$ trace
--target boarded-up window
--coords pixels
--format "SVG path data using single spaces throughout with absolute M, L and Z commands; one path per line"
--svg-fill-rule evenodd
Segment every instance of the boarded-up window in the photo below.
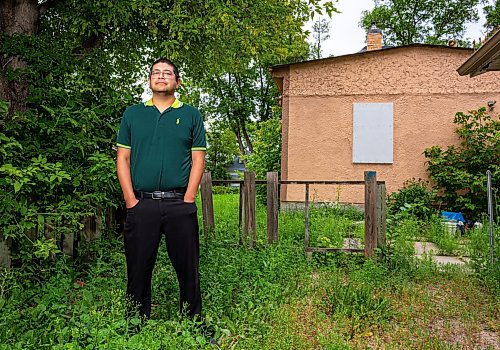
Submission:
M 353 103 L 353 163 L 393 163 L 393 103 Z

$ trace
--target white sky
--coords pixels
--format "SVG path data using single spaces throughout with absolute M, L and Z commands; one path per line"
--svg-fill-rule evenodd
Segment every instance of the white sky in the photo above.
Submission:
M 367 10 L 372 10 L 374 6 L 374 0 L 339 0 L 336 6 L 340 13 L 334 13 L 330 21 L 330 38 L 323 43 L 322 48 L 322 57 L 326 57 L 332 55 L 338 56 L 357 52 L 365 46 L 365 38 L 366 34 L 364 30 L 358 26 L 361 16 L 362 11 Z M 480 36 L 484 38 L 483 28 L 482 26 L 485 21 L 482 6 L 479 11 L 480 19 L 477 24 L 468 24 L 466 33 L 464 37 L 477 40 Z M 312 27 L 312 22 L 305 27 L 311 31 Z M 495 0 L 489 0 L 490 3 Z M 312 34 L 310 40 L 312 42 Z

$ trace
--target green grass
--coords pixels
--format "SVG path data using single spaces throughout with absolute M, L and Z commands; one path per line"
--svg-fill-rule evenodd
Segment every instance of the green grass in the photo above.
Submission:
M 279 214 L 279 244 L 267 246 L 264 207 L 258 207 L 258 232 L 257 247 L 250 249 L 239 244 L 237 194 L 221 194 L 214 197 L 216 231 L 213 236 L 201 241 L 201 277 L 203 300 L 204 322 L 215 331 L 222 349 L 359 349 L 370 348 L 405 349 L 409 348 L 428 349 L 493 348 L 499 344 L 499 291 L 475 276 L 458 269 L 439 270 L 430 262 L 416 264 L 412 256 L 412 237 L 423 234 L 419 225 L 407 220 L 391 224 L 389 235 L 391 245 L 385 260 L 365 260 L 361 255 L 345 254 L 314 255 L 309 261 L 303 254 L 304 212 L 288 212 Z M 86 245 L 79 261 L 73 263 L 62 258 L 54 262 L 3 272 L 0 276 L 0 349 L 190 349 L 211 348 L 194 323 L 178 315 L 178 288 L 175 275 L 162 245 L 154 274 L 152 319 L 144 323 L 136 318 L 126 320 L 124 296 L 126 278 L 122 243 L 120 238 L 108 233 L 103 239 Z M 311 208 L 311 245 L 325 243 L 336 247 L 346 236 L 361 237 L 362 229 L 355 222 L 363 220 L 358 212 L 331 206 Z M 477 238 L 475 252 L 484 248 L 484 240 Z M 140 332 L 136 330 L 136 324 L 141 324 Z

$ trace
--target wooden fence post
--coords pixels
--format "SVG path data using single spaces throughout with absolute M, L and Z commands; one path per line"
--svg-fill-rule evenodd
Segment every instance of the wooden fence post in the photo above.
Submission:
M 377 242 L 377 223 L 378 219 L 377 214 L 377 193 L 376 172 L 372 171 L 364 171 L 365 189 L 365 233 L 364 237 L 365 249 L 365 256 L 370 257 L 374 255 Z
M 254 246 L 256 242 L 256 208 L 255 173 L 246 171 L 245 170 L 244 177 L 245 185 L 244 218 L 244 229 L 246 237 L 249 239 L 249 243 L 250 247 Z
M 377 185 L 378 191 L 377 212 L 378 216 L 377 243 L 377 247 L 381 248 L 385 248 L 386 244 L 386 220 L 387 216 L 386 195 L 386 187 L 383 183 Z
M 84 236 L 86 241 L 91 241 L 96 239 L 100 237 L 101 234 L 100 219 L 98 219 L 96 215 L 91 215 L 93 216 L 88 216 L 84 218 Z
M 44 237 L 47 239 L 51 239 L 55 240 L 56 238 L 54 232 L 56 230 L 57 220 L 54 220 L 53 216 L 38 215 L 37 220 L 37 228 L 38 232 L 37 237 Z M 56 259 L 56 254 L 50 252 L 49 259 L 53 261 Z M 55 241 L 56 243 L 60 243 L 60 241 Z
M 271 244 L 274 242 L 278 241 L 278 172 L 267 172 L 267 223 L 268 243 Z
M 212 187 L 212 183 L 211 172 L 204 172 L 201 183 L 201 196 L 202 204 L 203 226 L 204 238 L 207 239 L 208 235 L 214 233 L 215 229 L 215 225 L 213 204 Z
M 244 226 L 245 218 L 245 200 L 246 196 L 245 191 L 245 185 L 244 183 L 240 183 L 239 190 L 239 206 L 238 210 L 240 211 L 238 212 L 239 218 L 238 216 L 239 242 L 241 246 L 245 240 L 245 234 L 243 226 Z
M 70 256 L 71 258 L 75 258 L 76 249 L 75 244 L 75 233 L 72 232 L 68 234 L 63 234 L 62 240 L 61 241 L 62 245 L 61 249 L 64 254 Z
M 105 220 L 106 228 L 109 230 L 115 231 L 116 229 L 116 209 L 112 207 L 108 207 L 105 211 Z
M 6 239 L 4 238 L 2 233 L 0 233 L 0 267 L 10 268 L 11 266 L 11 256 L 10 251 L 11 241 L 10 239 Z

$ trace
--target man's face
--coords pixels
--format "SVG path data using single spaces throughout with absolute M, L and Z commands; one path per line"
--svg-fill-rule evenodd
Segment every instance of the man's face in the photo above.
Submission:
M 149 85 L 153 93 L 158 93 L 173 94 L 180 84 L 180 81 L 177 81 L 175 76 L 173 67 L 169 64 L 160 62 L 153 66 L 149 80 Z

